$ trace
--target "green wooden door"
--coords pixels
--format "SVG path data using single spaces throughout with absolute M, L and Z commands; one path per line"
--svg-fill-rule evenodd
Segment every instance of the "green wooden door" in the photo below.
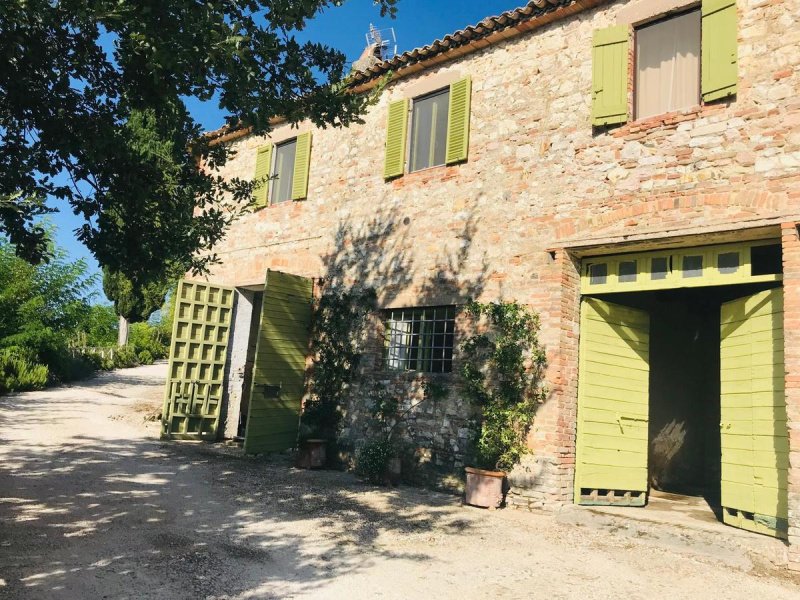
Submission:
M 309 345 L 309 334 L 311 314 L 312 283 L 310 279 L 269 270 L 267 274 L 262 310 L 244 444 L 244 450 L 248 453 L 257 453 L 281 451 L 291 448 L 296 444 Z
M 183 281 L 178 285 L 168 373 L 162 420 L 162 436 L 185 439 L 217 439 L 223 394 L 224 371 L 227 358 L 227 348 L 234 296 L 233 289 L 200 282 Z
M 640 506 L 646 503 L 647 481 L 649 392 L 649 338 L 650 320 L 647 312 L 587 297 L 582 303 L 579 365 L 575 497 L 578 504 L 611 504 Z
M 721 311 L 721 492 L 724 523 L 778 537 L 786 537 L 788 512 L 788 436 L 784 381 L 783 290 L 779 288 L 762 292 L 723 304 Z

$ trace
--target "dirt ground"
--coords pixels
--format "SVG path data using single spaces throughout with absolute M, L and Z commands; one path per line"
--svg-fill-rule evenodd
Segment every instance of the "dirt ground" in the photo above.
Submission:
M 165 365 L 158 365 L 108 373 L 81 385 L 0 398 L 0 598 L 128 599 L 373 598 L 627 598 L 767 598 L 775 600 L 800 598 L 800 581 L 774 565 L 735 536 L 629 519 L 623 514 L 601 514 L 572 506 L 550 515 L 504 510 L 491 512 L 460 506 L 456 497 L 411 488 L 379 489 L 368 487 L 346 473 L 295 471 L 282 459 L 248 458 L 219 446 L 158 441 L 158 424 L 144 419 L 159 411 Z

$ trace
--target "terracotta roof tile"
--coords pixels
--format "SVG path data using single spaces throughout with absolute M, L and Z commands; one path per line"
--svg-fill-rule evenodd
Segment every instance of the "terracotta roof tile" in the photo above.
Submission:
M 396 78 L 404 72 L 410 73 L 423 69 L 429 64 L 433 64 L 473 52 L 497 42 L 514 36 L 536 27 L 609 1 L 610 0 L 531 0 L 525 5 L 482 20 L 478 23 L 452 33 L 427 45 L 404 52 L 361 71 L 357 71 L 352 74 L 352 87 L 356 92 L 371 87 L 378 78 L 390 72 L 394 73 Z M 246 134 L 248 130 L 238 127 L 225 126 L 219 129 L 205 133 L 206 137 L 218 143 Z
M 504 12 L 498 16 L 488 17 L 476 24 L 468 26 L 433 42 L 428 45 L 401 53 L 392 58 L 374 65 L 366 70 L 354 73 L 354 87 L 381 76 L 390 71 L 394 71 L 408 67 L 420 61 L 429 59 L 435 56 L 478 41 L 531 20 L 536 19 L 570 5 L 593 5 L 599 2 L 582 2 L 578 0 L 532 0 L 524 6 Z

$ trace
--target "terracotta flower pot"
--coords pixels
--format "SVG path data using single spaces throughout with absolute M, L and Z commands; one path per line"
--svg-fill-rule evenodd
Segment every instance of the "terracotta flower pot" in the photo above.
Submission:
M 506 473 L 502 471 L 491 471 L 479 469 L 471 467 L 466 467 L 465 503 L 474 506 L 495 509 L 502 505 L 504 497 L 504 484 Z
M 301 442 L 295 465 L 299 468 L 310 469 L 315 469 L 324 467 L 326 463 L 326 453 L 327 441 L 322 439 L 309 439 Z

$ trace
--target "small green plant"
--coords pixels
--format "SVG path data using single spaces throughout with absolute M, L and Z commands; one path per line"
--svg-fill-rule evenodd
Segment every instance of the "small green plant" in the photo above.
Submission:
M 147 350 L 143 350 L 137 354 L 138 362 L 142 365 L 150 365 L 154 363 L 154 356 Z
M 113 363 L 114 368 L 128 368 L 138 366 L 139 362 L 135 350 L 129 346 L 124 346 L 117 349 L 114 354 Z
M 538 314 L 515 302 L 480 303 L 470 302 L 465 309 L 474 320 L 477 331 L 461 344 L 463 359 L 461 370 L 465 394 L 481 413 L 473 442 L 474 466 L 487 469 L 510 470 L 528 450 L 526 439 L 538 405 L 545 400 L 546 394 L 542 381 L 546 358 L 545 352 L 538 340 L 540 322 Z
M 19 391 L 39 390 L 45 387 L 48 381 L 49 371 L 46 365 L 42 365 L 31 362 L 27 359 L 6 351 L 0 353 L 0 393 Z
M 369 482 L 381 485 L 386 483 L 389 464 L 395 452 L 393 444 L 389 439 L 383 438 L 375 438 L 367 441 L 364 444 L 356 453 L 355 466 L 355 473 Z

